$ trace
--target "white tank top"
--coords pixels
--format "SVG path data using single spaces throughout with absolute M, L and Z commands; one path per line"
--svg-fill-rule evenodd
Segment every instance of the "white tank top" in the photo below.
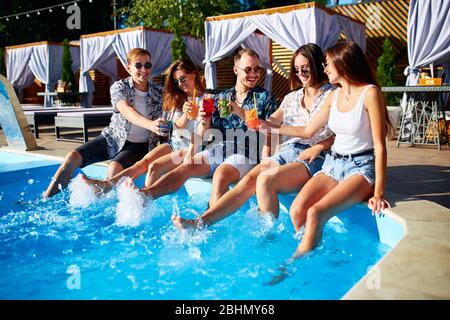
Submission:
M 330 114 L 328 124 L 330 129 L 336 134 L 335 141 L 332 147 L 333 151 L 340 154 L 352 154 L 361 152 L 373 148 L 373 141 L 370 122 L 368 113 L 364 106 L 365 95 L 367 91 L 373 85 L 368 85 L 363 90 L 358 100 L 351 110 L 347 112 L 340 112 L 337 108 L 337 98 L 341 88 L 336 90 L 330 110 Z

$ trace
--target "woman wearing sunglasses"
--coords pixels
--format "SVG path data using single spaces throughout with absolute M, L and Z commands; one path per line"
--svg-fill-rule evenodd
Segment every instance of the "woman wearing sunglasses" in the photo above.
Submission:
M 293 258 L 299 257 L 316 247 L 321 238 L 324 225 L 331 217 L 361 201 L 367 201 L 372 210 L 373 215 L 390 206 L 384 197 L 384 186 L 386 178 L 386 132 L 390 124 L 384 98 L 364 54 L 358 45 L 352 42 L 343 42 L 335 45 L 326 51 L 325 71 L 330 82 L 340 87 L 330 96 L 322 109 L 309 125 L 289 128 L 280 128 L 280 133 L 287 133 L 301 137 L 307 137 L 327 123 L 336 135 L 330 154 L 327 154 L 322 170 L 306 183 L 293 202 L 290 209 L 291 218 L 297 232 L 304 226 L 304 234 Z
M 123 170 L 131 166 L 149 151 L 156 147 L 160 136 L 164 135 L 162 112 L 162 103 L 161 88 L 149 82 L 152 66 L 150 53 L 146 49 L 134 48 L 127 53 L 127 64 L 126 69 L 130 73 L 129 77 L 115 82 L 110 89 L 113 113 L 109 126 L 103 129 L 100 136 L 69 152 L 60 166 L 43 196 L 46 198 L 54 195 L 67 186 L 75 170 L 80 167 L 84 167 L 90 164 L 110 159 L 107 176 L 112 177 Z
M 290 136 L 284 136 L 280 151 L 273 156 L 266 158 L 239 181 L 236 186 L 227 192 L 216 202 L 197 220 L 186 220 L 180 217 L 173 218 L 174 223 L 177 227 L 182 228 L 204 225 L 210 225 L 228 216 L 242 206 L 256 192 L 259 210 L 264 213 L 269 213 L 278 218 L 279 208 L 278 193 L 288 193 L 298 191 L 315 173 L 321 169 L 324 159 L 323 150 L 331 147 L 333 134 L 325 124 L 315 135 L 307 139 L 298 138 Z M 311 43 L 301 47 L 292 55 L 291 62 L 290 87 L 293 91 L 286 96 L 280 106 L 270 117 L 267 121 L 259 120 L 264 127 L 271 126 L 294 126 L 307 125 L 322 107 L 332 88 L 326 80 L 326 76 L 323 69 L 323 53 L 319 46 Z
M 197 97 L 201 96 L 206 89 L 199 71 L 197 67 L 188 59 L 179 59 L 169 68 L 168 75 L 165 82 L 163 94 L 163 116 L 165 121 L 164 126 L 166 133 L 170 135 L 168 142 L 163 143 L 153 149 L 149 152 L 132 166 L 124 170 L 105 180 L 100 180 L 83 177 L 86 183 L 94 187 L 95 193 L 103 193 L 108 191 L 123 177 L 128 177 L 134 180 L 148 171 L 146 178 L 145 185 L 149 186 L 163 174 L 177 167 L 183 160 L 187 152 L 197 121 L 189 119 L 189 115 L 192 109 L 192 102 L 188 101 L 188 97 L 196 96 Z

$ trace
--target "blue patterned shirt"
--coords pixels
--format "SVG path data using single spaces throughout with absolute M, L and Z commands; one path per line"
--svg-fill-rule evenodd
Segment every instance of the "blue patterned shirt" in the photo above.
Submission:
M 242 107 L 245 110 L 250 110 L 254 108 L 254 102 L 256 99 L 256 107 L 259 119 L 266 120 L 276 111 L 278 107 L 275 99 L 270 92 L 260 87 L 256 87 L 249 90 L 246 97 L 243 102 Z M 221 118 L 219 110 L 216 108 L 213 114 L 211 122 L 212 128 L 220 130 L 225 141 L 229 142 L 227 139 L 227 130 L 231 129 L 237 131 L 237 129 L 242 129 L 240 131 L 245 133 L 248 129 L 245 121 L 235 114 L 231 114 L 229 117 Z M 248 157 L 249 148 L 253 146 L 248 143 L 250 134 L 245 138 L 247 141 L 243 141 L 238 138 L 234 139 L 234 143 L 235 153 L 245 152 L 246 156 Z M 236 90 L 234 86 L 221 92 L 221 95 L 236 97 Z M 254 131 L 251 133 L 256 135 L 257 147 L 259 156 L 259 152 L 262 147 L 259 143 L 259 132 Z M 215 106 L 219 105 L 218 104 L 219 95 L 215 94 Z M 242 150 L 243 147 L 246 150 Z
M 131 123 L 120 113 L 116 106 L 119 101 L 126 100 L 129 104 L 133 106 L 135 102 L 135 93 L 133 79 L 130 77 L 117 81 L 110 87 L 111 101 L 113 109 L 110 125 L 102 130 L 101 134 L 107 139 L 108 155 L 113 159 L 120 151 L 124 145 L 131 127 Z M 151 120 L 156 120 L 162 116 L 162 89 L 155 84 L 149 83 L 149 85 L 146 102 L 146 112 L 145 117 Z M 149 137 L 149 150 L 153 149 L 158 144 L 159 138 L 157 134 L 150 132 Z

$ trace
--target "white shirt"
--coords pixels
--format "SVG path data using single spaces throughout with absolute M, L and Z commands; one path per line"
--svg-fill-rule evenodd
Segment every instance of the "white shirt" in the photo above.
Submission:
M 370 121 L 367 110 L 364 107 L 364 100 L 366 92 L 373 85 L 368 85 L 363 90 L 358 100 L 349 112 L 340 112 L 337 108 L 337 99 L 340 88 L 336 90 L 330 110 L 330 114 L 328 123 L 330 127 L 336 135 L 335 141 L 332 147 L 333 151 L 340 154 L 352 154 L 368 150 L 373 148 L 373 140 Z
M 127 140 L 131 142 L 140 143 L 148 142 L 149 138 L 149 130 L 145 128 L 140 127 L 132 123 L 128 135 Z M 134 109 L 141 115 L 145 116 L 146 106 L 146 100 L 148 92 L 144 92 L 134 88 L 133 89 L 135 92 L 135 102 Z
M 283 111 L 283 125 L 290 126 L 307 126 L 311 120 L 320 110 L 333 88 L 331 84 L 326 83 L 319 89 L 319 93 L 315 97 L 310 111 L 302 107 L 300 103 L 302 101 L 304 94 L 304 89 L 302 88 L 286 95 L 281 104 L 280 107 Z M 283 145 L 290 143 L 298 142 L 312 146 L 319 142 L 327 139 L 333 135 L 333 132 L 329 129 L 328 125 L 326 125 L 318 131 L 309 139 L 305 139 L 297 137 L 285 136 L 282 137 Z

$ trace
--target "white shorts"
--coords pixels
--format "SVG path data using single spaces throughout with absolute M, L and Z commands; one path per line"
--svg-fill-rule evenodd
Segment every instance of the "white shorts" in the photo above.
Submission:
M 248 158 L 241 154 L 233 154 L 225 158 L 223 152 L 223 143 L 219 143 L 211 146 L 199 153 L 206 161 L 210 166 L 210 172 L 209 177 L 212 177 L 215 171 L 220 164 L 223 163 L 229 164 L 238 170 L 241 178 L 251 170 L 256 164 L 251 162 Z

